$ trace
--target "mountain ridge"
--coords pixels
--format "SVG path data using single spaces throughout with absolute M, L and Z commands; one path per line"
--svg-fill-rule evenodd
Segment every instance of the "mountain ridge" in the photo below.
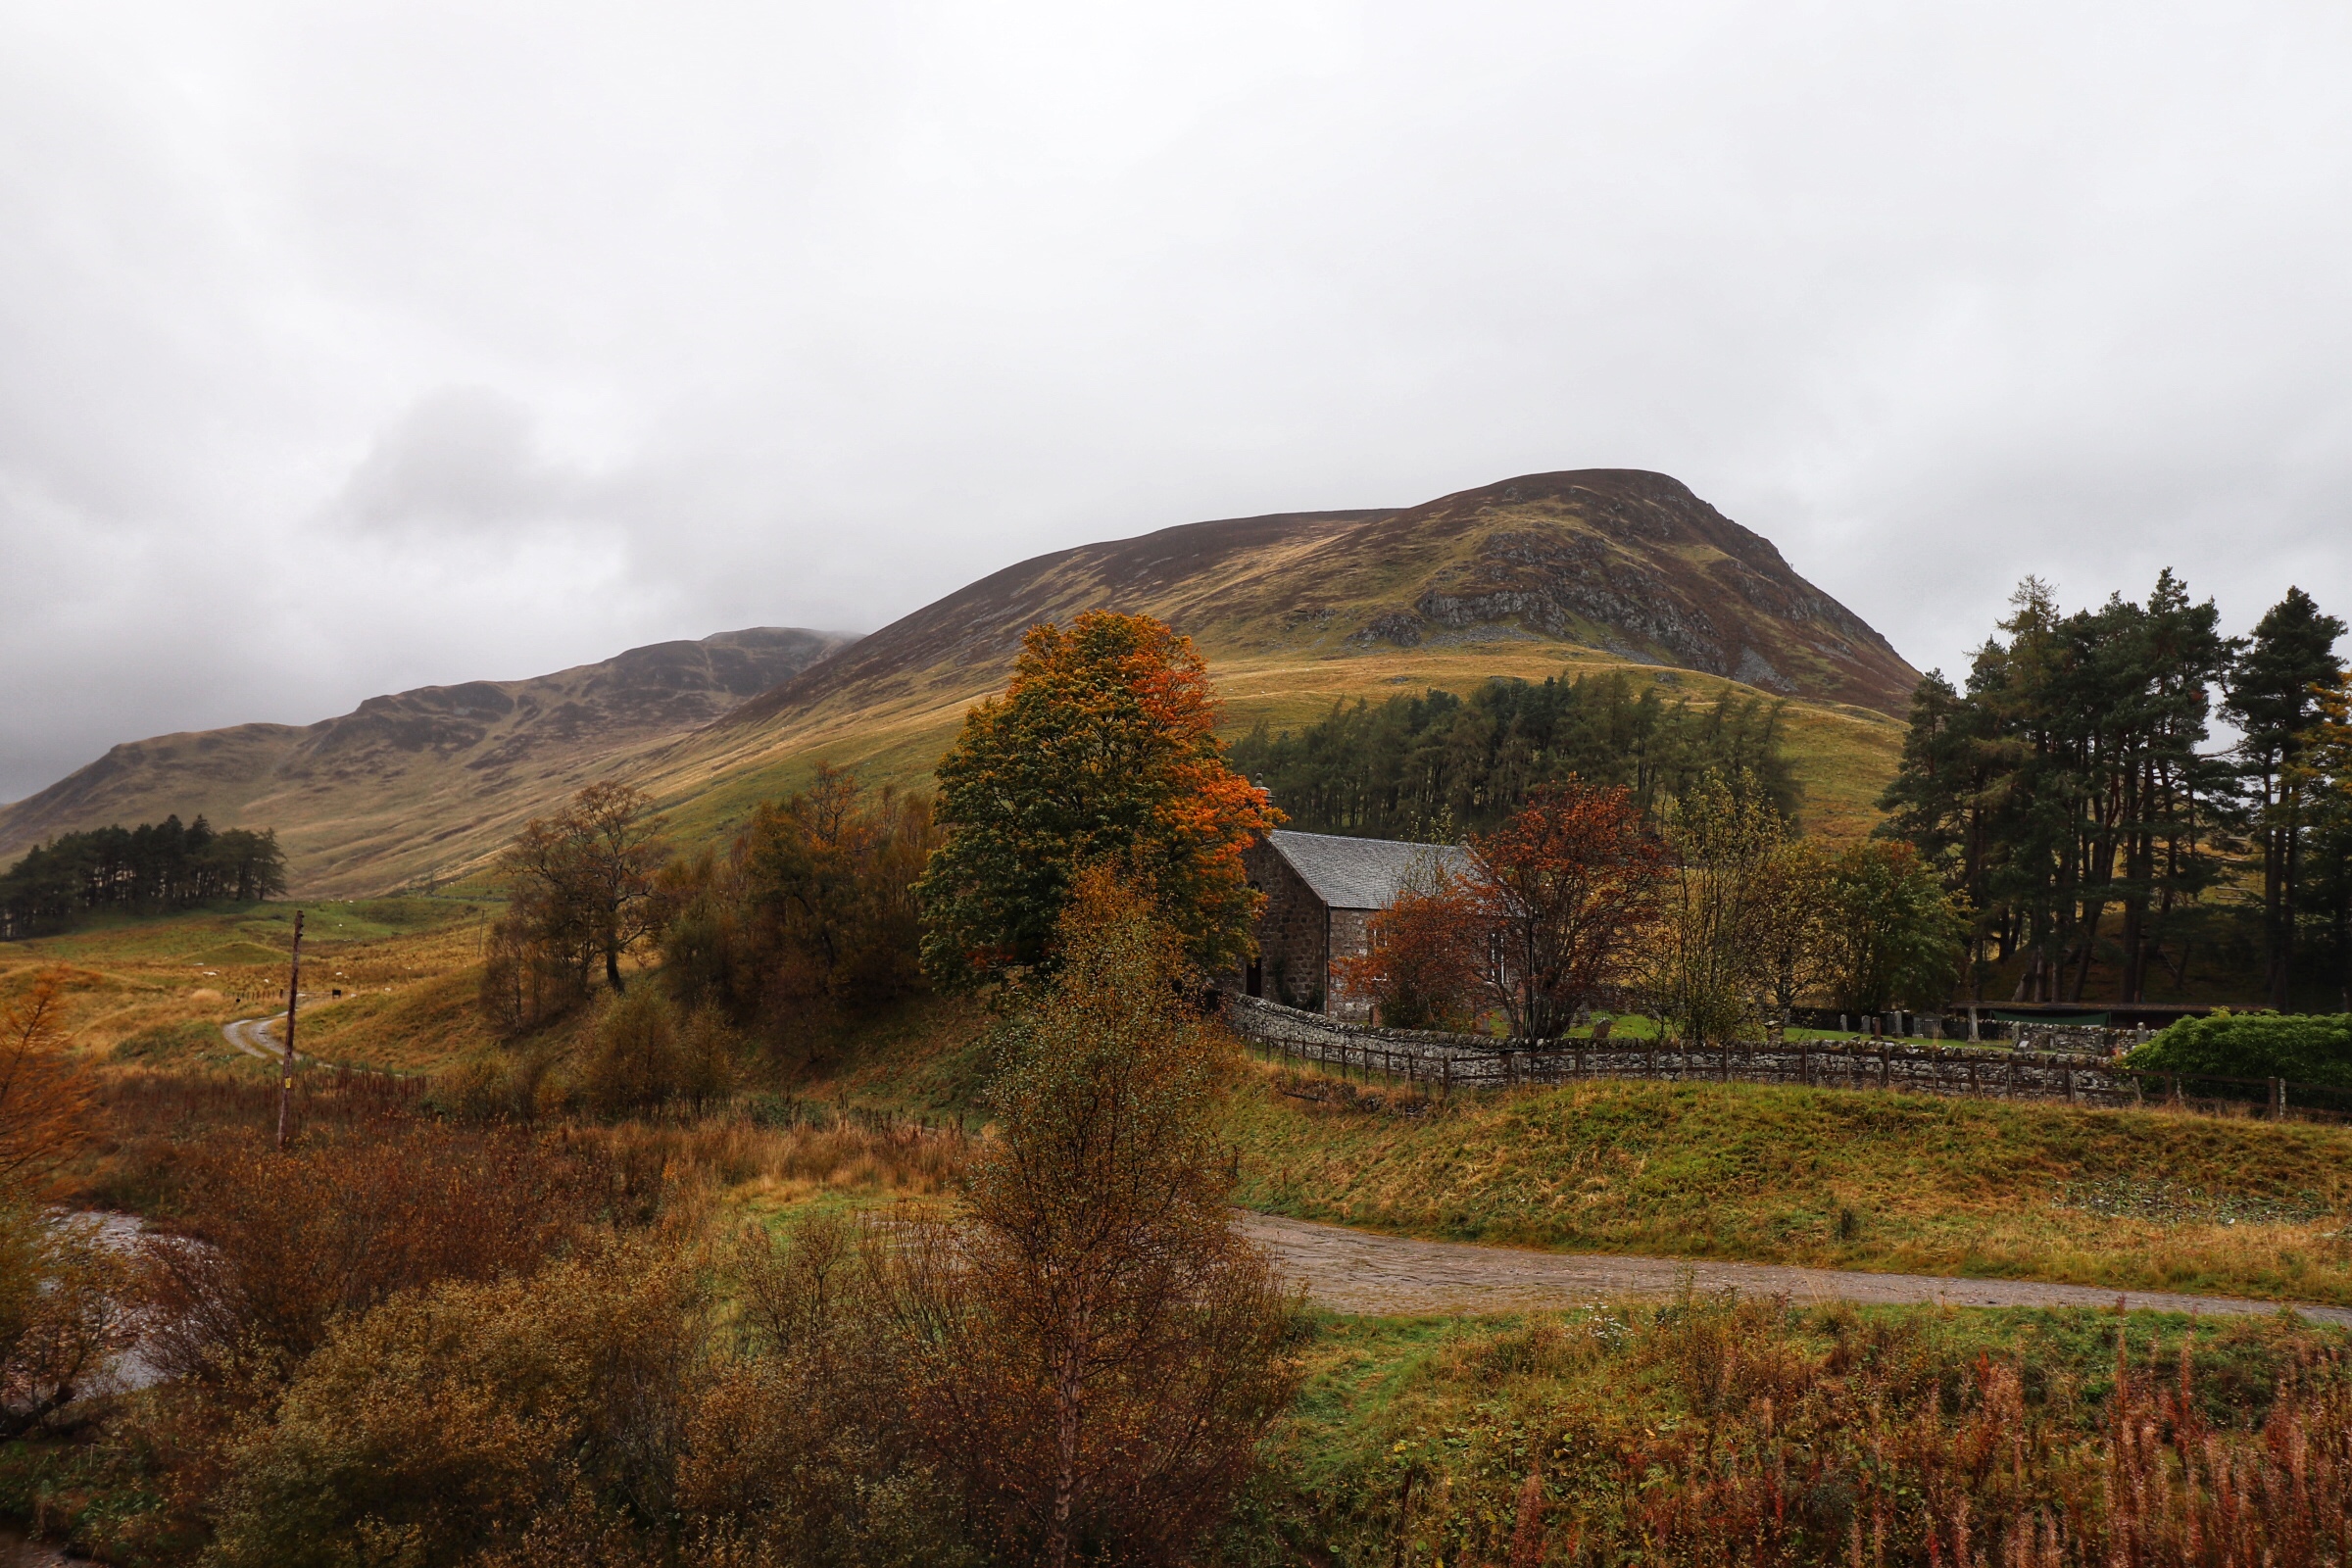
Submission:
M 1578 469 L 1518 476 L 1409 507 L 1273 514 L 1188 523 L 1038 555 L 986 575 L 859 639 L 828 639 L 768 686 L 719 702 L 709 692 L 661 719 L 600 729 L 552 714 L 521 739 L 505 734 L 476 682 L 373 700 L 349 716 L 350 745 L 313 747 L 319 764 L 293 789 L 253 793 L 253 807 L 278 809 L 298 890 L 348 894 L 479 871 L 519 822 L 593 777 L 619 777 L 656 795 L 683 837 L 720 835 L 760 800 L 801 786 L 818 760 L 855 767 L 869 782 L 922 787 L 971 703 L 1002 689 L 1028 625 L 1097 608 L 1155 614 L 1194 638 L 1218 683 L 1228 728 L 1310 722 L 1337 702 L 1421 684 L 1464 692 L 1487 679 L 1625 671 L 1698 699 L 1740 692 L 1781 699 L 1807 794 L 1806 825 L 1840 836 L 1867 831 L 1900 744 L 1900 718 L 1919 674 L 1862 618 L 1795 572 L 1769 539 L 1735 522 L 1670 476 L 1632 469 Z M 206 776 L 253 770 L 237 729 L 132 744 L 172 750 L 147 763 L 151 778 L 175 767 L 199 805 Z M 437 770 L 435 789 L 400 792 L 368 770 L 393 744 L 463 758 Z M 0 849 L 24 844 L 28 802 L 0 809 Z M 31 802 L 105 770 L 122 747 Z M 606 669 L 649 649 L 559 675 Z
M 68 830 L 203 813 L 221 826 L 279 826 L 291 860 L 306 856 L 311 873 L 357 855 L 376 857 L 414 811 L 453 793 L 472 799 L 483 821 L 514 816 L 501 796 L 527 799 L 522 814 L 545 807 L 544 780 L 569 781 L 620 748 L 693 729 L 853 640 L 843 634 L 794 628 L 759 627 L 631 648 L 609 659 L 534 677 L 430 685 L 366 699 L 351 711 L 305 725 L 258 722 L 206 731 L 183 731 L 126 742 L 41 791 L 0 808 L 0 860 Z M 373 816 L 356 803 L 328 814 L 334 826 L 314 823 L 317 797 L 369 786 L 380 800 Z

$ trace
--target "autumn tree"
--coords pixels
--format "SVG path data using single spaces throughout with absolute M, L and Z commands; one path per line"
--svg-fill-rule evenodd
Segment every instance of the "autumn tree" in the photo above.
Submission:
M 665 820 L 651 814 L 651 797 L 625 784 L 601 780 L 582 789 L 555 816 L 531 819 L 500 858 L 511 902 L 494 934 L 482 987 L 484 1008 L 504 1026 L 518 1030 L 585 996 L 599 959 L 612 992 L 625 991 L 620 959 L 655 931 L 654 876 L 665 854 L 659 842 Z
M 1215 729 L 1218 709 L 1203 662 L 1190 641 L 1150 616 L 1089 612 L 1064 628 L 1046 622 L 1030 628 L 1005 694 L 971 709 L 955 747 L 937 767 L 943 841 L 921 884 L 925 969 L 946 981 L 966 983 L 1045 959 L 1071 890 L 1088 867 L 1109 863 L 1177 934 L 1190 960 L 1207 970 L 1222 968 L 1247 956 L 1258 895 L 1250 888 L 1241 857 L 1253 836 L 1280 821 L 1262 793 L 1227 765 Z
M 810 787 L 781 802 L 762 802 L 726 856 L 707 855 L 664 868 L 661 893 L 668 907 L 661 940 L 664 978 L 675 998 L 691 1008 L 717 1006 L 745 1025 L 777 1008 L 860 1007 L 890 1001 L 921 985 L 919 910 L 914 890 L 939 837 L 925 797 L 863 788 L 853 773 L 820 763 Z
M 34 975 L 26 989 L 0 1010 L 0 1202 L 34 1195 L 84 1135 L 89 1100 L 87 1083 L 68 1054 L 63 1017 L 68 971 L 53 966 Z
M 1382 1025 L 1403 1028 L 1446 1028 L 1462 1024 L 1484 995 L 1482 954 L 1486 940 L 1482 889 L 1471 878 L 1451 873 L 1433 862 L 1426 875 L 1416 877 L 1370 919 L 1366 951 L 1342 959 L 1341 970 L 1346 991 L 1373 1002 Z
M 1580 1009 L 1612 991 L 1627 977 L 1658 904 L 1664 858 L 1628 788 L 1592 785 L 1573 777 L 1530 791 L 1528 804 L 1496 831 L 1474 844 L 1482 867 L 1481 937 L 1472 947 L 1490 994 L 1506 1009 L 1515 1035 L 1540 1040 L 1565 1034 Z
M 912 1218 L 892 1288 L 909 1348 L 910 1404 L 931 1452 L 1013 1561 L 1181 1563 L 1250 1471 L 1255 1446 L 1296 1387 L 1283 1352 L 1295 1309 L 1261 1255 L 1232 1229 L 1228 1165 L 1216 1135 L 1225 1048 L 1183 1002 L 1190 969 L 1180 937 L 1152 917 L 1149 899 L 1099 863 L 1076 876 L 1058 927 L 1062 961 L 1054 984 L 1006 1028 L 991 1101 L 1001 1131 L 982 1152 L 961 1220 Z
M 1775 1021 L 1785 1025 L 1799 998 L 1821 986 L 1827 955 L 1828 889 L 1833 856 L 1815 840 L 1785 839 L 1757 870 L 1745 940 L 1759 966 L 1765 1004 Z

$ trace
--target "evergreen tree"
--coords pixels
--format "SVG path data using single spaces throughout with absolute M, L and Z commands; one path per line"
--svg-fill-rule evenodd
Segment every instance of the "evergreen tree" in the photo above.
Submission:
M 2242 727 L 2238 757 L 2254 829 L 2262 848 L 2266 990 L 2272 1006 L 2285 1009 L 2294 961 L 2296 898 L 2307 829 L 2304 779 L 2298 765 L 2303 742 L 2318 713 L 2315 688 L 2334 682 L 2345 667 L 2331 650 L 2347 629 L 2343 619 L 2324 613 L 2299 587 L 2291 587 L 2279 603 L 2267 612 L 2230 672 L 2224 710 Z

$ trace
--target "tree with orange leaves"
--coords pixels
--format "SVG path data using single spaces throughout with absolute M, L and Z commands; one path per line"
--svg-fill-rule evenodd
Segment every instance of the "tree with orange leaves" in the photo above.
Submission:
M 1664 871 L 1663 849 L 1645 827 L 1631 793 L 1623 787 L 1590 785 L 1573 776 L 1531 791 L 1527 805 L 1497 831 L 1473 845 L 1486 872 L 1483 926 L 1490 938 L 1478 948 L 1488 986 L 1509 1014 L 1514 1035 L 1542 1039 L 1565 1033 L 1580 1007 L 1601 999 L 1624 979 L 1656 909 Z
M 1258 895 L 1248 884 L 1242 854 L 1253 837 L 1281 820 L 1263 793 L 1228 766 L 1214 730 L 1218 708 L 1204 665 L 1190 640 L 1152 617 L 1089 611 L 1065 628 L 1045 622 L 1030 628 L 1005 694 L 970 710 L 955 748 L 937 767 L 942 842 L 919 888 L 925 917 L 924 965 L 941 982 L 966 984 L 1044 959 L 1071 889 L 1082 870 L 1105 862 L 1154 902 L 1156 915 L 1178 934 L 1192 962 L 1211 971 L 1247 956 Z
M 1477 877 L 1455 875 L 1433 863 L 1427 873 L 1411 881 L 1371 918 L 1368 947 L 1341 963 L 1346 991 L 1372 1001 L 1378 1007 L 1377 1022 L 1392 1027 L 1421 1029 L 1467 1029 L 1478 1009 L 1485 985 L 1483 960 L 1491 924 L 1487 914 L 1491 889 Z
M 67 1053 L 62 1018 L 67 972 L 52 967 L 36 974 L 27 990 L 0 1011 L 0 1200 L 43 1182 L 81 1139 L 88 1100 L 87 1088 Z

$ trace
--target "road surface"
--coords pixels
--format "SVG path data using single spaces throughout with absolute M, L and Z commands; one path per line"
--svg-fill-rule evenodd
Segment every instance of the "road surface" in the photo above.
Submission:
M 1745 1295 L 1785 1296 L 1796 1302 L 1842 1300 L 1860 1303 L 1943 1303 L 1974 1306 L 2112 1308 L 2121 1297 L 2129 1308 L 2213 1315 L 2274 1313 L 2278 1302 L 2005 1280 L 1984 1280 L 1633 1256 L 1565 1253 L 1412 1240 L 1251 1212 L 1241 1217 L 1240 1229 L 1268 1250 L 1281 1273 L 1301 1283 L 1312 1299 L 1335 1310 L 1353 1313 L 1417 1314 L 1552 1309 L 1677 1293 L 1686 1277 L 1701 1292 L 1736 1290 Z M 2286 1303 L 2312 1321 L 2352 1327 L 2352 1308 Z

